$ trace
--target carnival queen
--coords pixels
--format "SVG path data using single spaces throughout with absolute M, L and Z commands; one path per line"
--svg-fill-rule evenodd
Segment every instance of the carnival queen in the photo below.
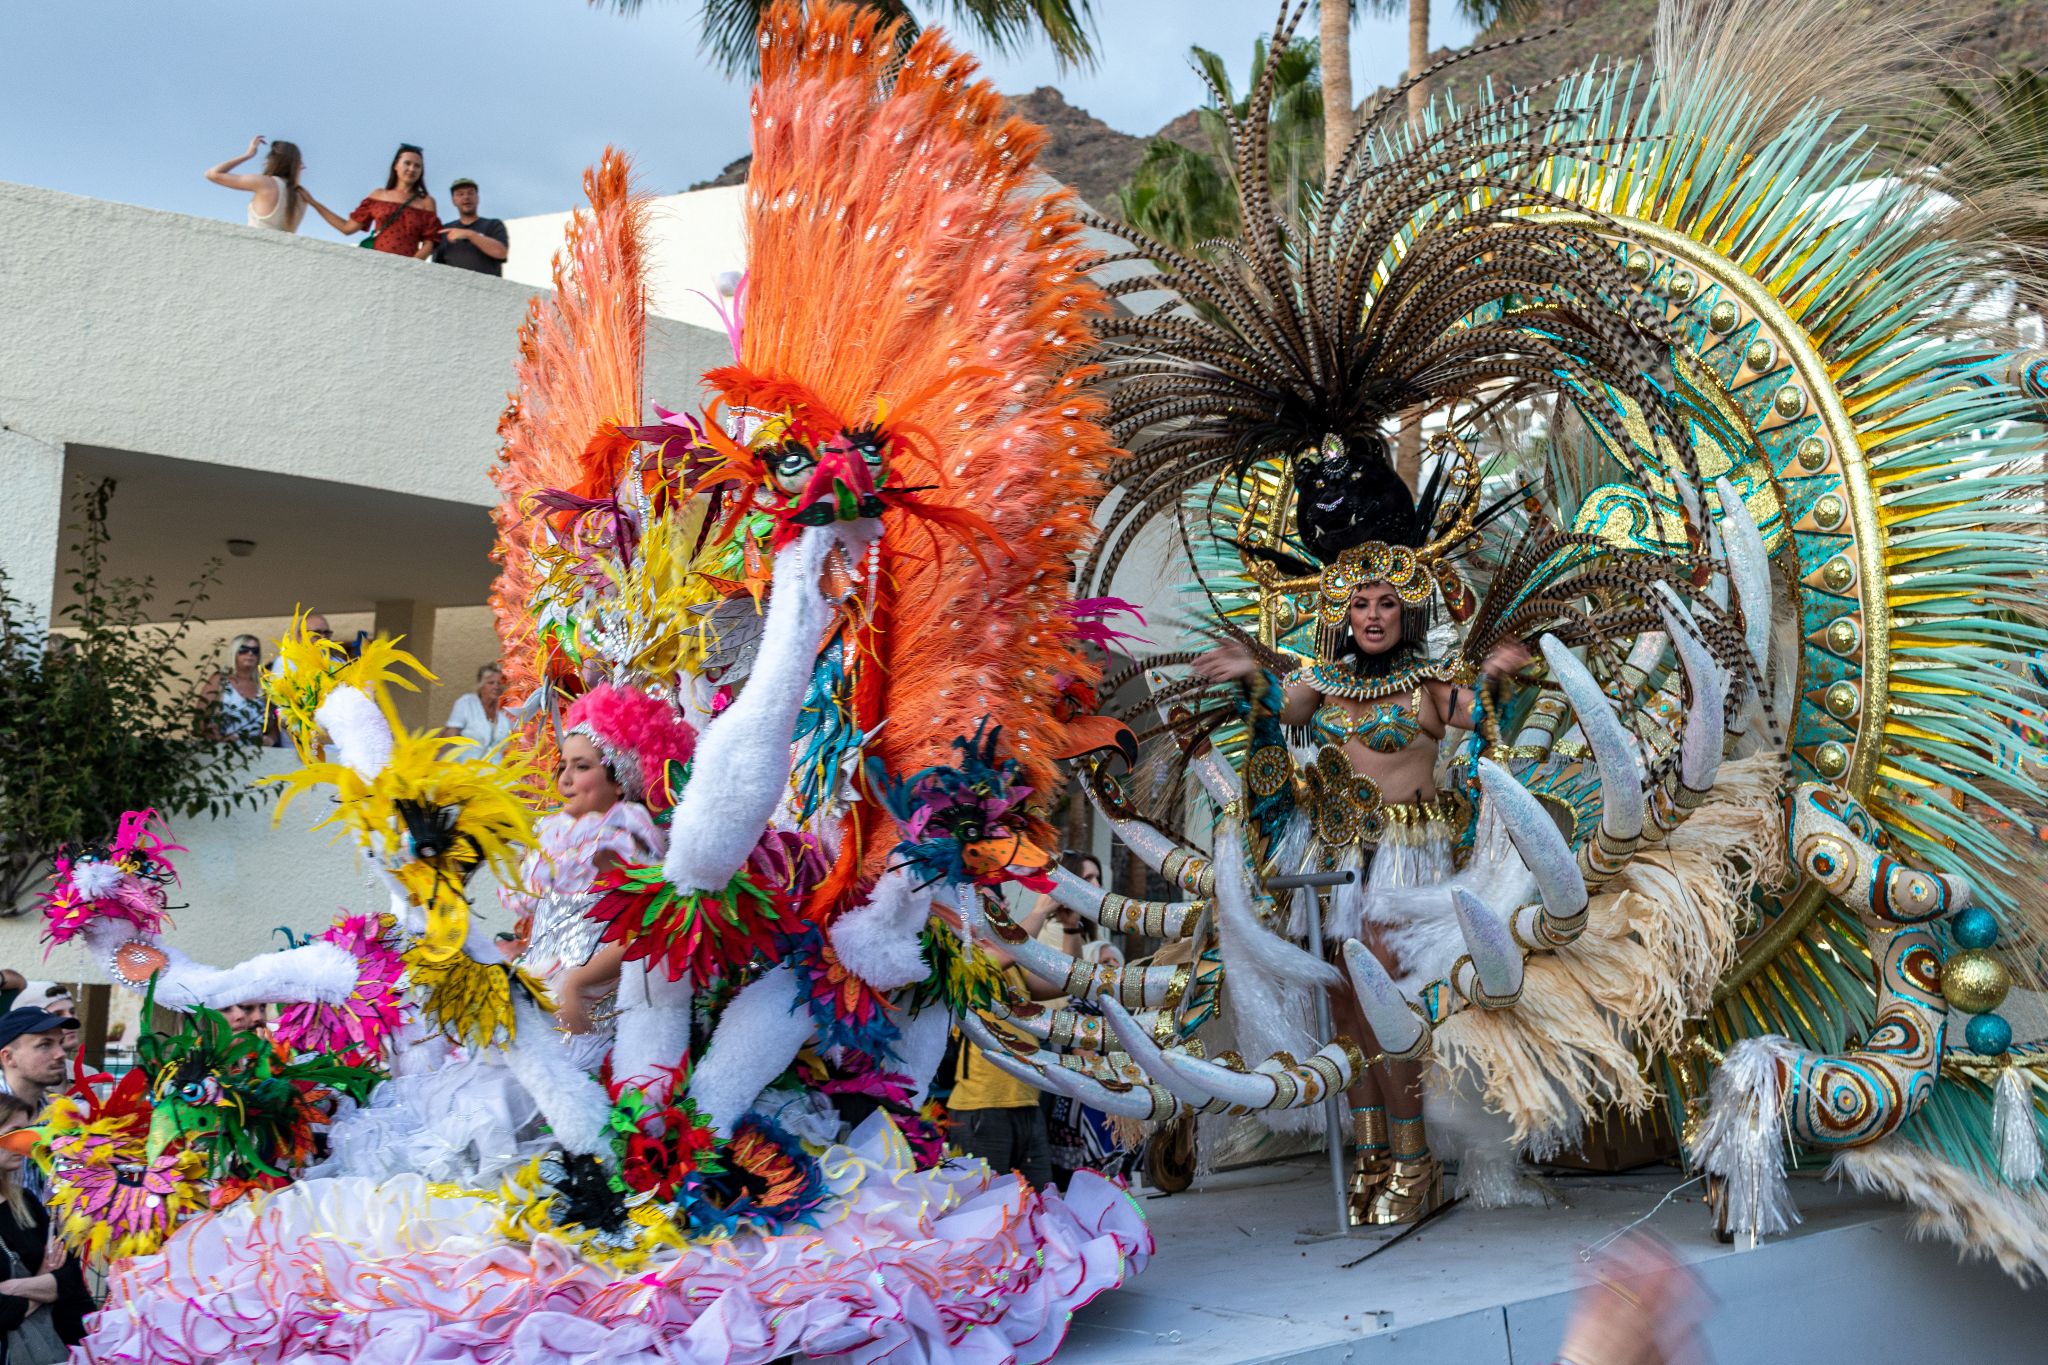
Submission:
M 1355 871 L 1354 882 L 1330 895 L 1323 919 L 1325 949 L 1334 956 L 1347 938 L 1361 940 L 1398 980 L 1403 974 L 1405 940 L 1440 930 L 1419 892 L 1447 883 L 1455 871 L 1452 853 L 1468 812 L 1463 796 L 1438 790 L 1439 749 L 1448 729 L 1476 729 L 1480 685 L 1510 679 L 1532 660 L 1520 638 L 1499 640 L 1476 668 L 1464 656 L 1432 657 L 1425 646 L 1432 601 L 1441 598 L 1456 618 L 1468 599 L 1440 550 L 1464 537 L 1459 526 L 1422 544 L 1438 498 L 1426 493 L 1423 512 L 1391 475 L 1377 441 L 1348 458 L 1344 442 L 1332 440 L 1301 466 L 1298 514 L 1302 542 L 1325 561 L 1319 576 L 1302 584 L 1318 594 L 1318 659 L 1277 677 L 1245 643 L 1228 643 L 1198 656 L 1191 669 L 1208 682 L 1236 682 L 1277 711 L 1279 724 L 1317 750 L 1302 774 L 1313 797 L 1314 835 L 1323 866 Z M 1443 1201 L 1442 1166 L 1430 1151 L 1422 1113 L 1421 1062 L 1381 1060 L 1362 1070 L 1349 1095 L 1354 1128 L 1349 1213 L 1354 1225 L 1408 1223 L 1424 1217 Z M 1332 994 L 1338 1024 L 1371 1057 L 1378 1049 L 1347 978 Z M 1262 762 L 1290 766 L 1284 750 L 1265 757 L 1255 745 L 1246 768 L 1249 787 L 1260 790 Z M 1459 450 L 1451 481 L 1476 483 L 1476 466 Z M 1470 508 L 1470 497 L 1453 497 L 1454 507 Z

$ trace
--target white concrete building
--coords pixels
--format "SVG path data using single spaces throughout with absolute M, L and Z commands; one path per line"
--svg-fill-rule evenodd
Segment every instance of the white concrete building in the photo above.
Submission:
M 59 572 L 73 495 L 104 475 L 119 480 L 110 515 L 112 571 L 158 581 L 161 606 L 232 538 L 255 542 L 248 557 L 226 557 L 203 650 L 243 629 L 273 639 L 298 605 L 327 612 L 338 631 L 398 634 L 441 675 L 442 685 L 412 702 L 412 723 L 438 722 L 496 648 L 488 618 L 497 422 L 512 384 L 517 329 L 535 290 L 519 283 L 235 225 L 0 183 L 0 218 L 9 232 L 0 260 L 0 565 L 14 594 L 36 608 L 60 613 L 69 591 Z M 339 905 L 370 907 L 347 850 L 305 831 L 320 809 L 311 800 L 273 834 L 269 805 L 218 821 L 185 821 L 179 944 L 198 957 L 230 960 L 277 944 L 272 928 L 323 925 Z M 730 353 L 724 334 L 662 319 L 648 345 L 648 394 L 677 407 L 696 401 L 699 375 Z M 83 960 L 41 963 L 39 916 L 0 921 L 0 965 L 77 981 Z M 258 772 L 283 770 L 288 753 L 266 750 Z M 526 241 L 545 257 L 554 244 Z

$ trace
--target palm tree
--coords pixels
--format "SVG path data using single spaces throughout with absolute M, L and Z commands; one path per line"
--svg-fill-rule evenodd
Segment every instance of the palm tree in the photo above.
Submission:
M 1373 12 L 1391 15 L 1405 12 L 1408 22 L 1408 75 L 1413 76 L 1429 66 L 1430 0 L 1365 0 Z M 1499 23 L 1524 20 L 1534 15 L 1540 10 L 1540 0 L 1455 0 L 1455 11 L 1478 31 Z M 1407 92 L 1407 115 L 1411 121 L 1419 123 L 1428 104 L 1429 94 L 1427 82 L 1419 82 Z M 1340 6 L 1343 0 L 1320 0 L 1326 31 L 1330 21 L 1330 11 Z
M 1196 46 L 1189 53 L 1210 94 L 1210 102 L 1196 114 L 1207 150 L 1192 148 L 1164 138 L 1154 138 L 1131 182 L 1117 193 L 1117 211 L 1128 222 L 1180 250 L 1199 253 L 1207 242 L 1238 233 L 1240 203 L 1228 169 L 1234 165 L 1225 110 L 1241 125 L 1252 116 L 1249 97 L 1237 98 L 1223 57 Z M 1316 42 L 1297 38 L 1279 50 L 1272 103 L 1264 112 L 1273 149 L 1273 192 L 1276 201 L 1298 216 L 1322 181 L 1324 100 Z M 1256 89 L 1268 58 L 1268 43 L 1262 38 L 1254 44 L 1247 91 Z
M 1319 0 L 1319 38 L 1322 61 L 1321 81 L 1324 95 L 1325 153 L 1325 179 L 1335 174 L 1355 130 L 1356 110 L 1352 87 L 1349 31 L 1356 7 L 1356 0 Z
M 1091 0 L 948 0 L 946 8 L 953 20 L 981 46 L 994 53 L 1011 55 L 1043 37 L 1050 44 L 1062 68 L 1091 66 L 1095 59 Z M 757 75 L 759 51 L 755 37 L 771 0 L 702 0 L 703 47 L 728 75 Z M 906 46 L 922 27 L 906 0 L 856 0 L 865 7 L 905 21 L 901 36 Z M 589 0 L 593 5 L 606 4 L 616 11 L 629 13 L 639 9 L 644 0 Z

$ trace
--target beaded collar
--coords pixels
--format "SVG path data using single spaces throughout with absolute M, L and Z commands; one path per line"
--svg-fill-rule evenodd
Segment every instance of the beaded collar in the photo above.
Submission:
M 1458 658 L 1434 659 L 1418 654 L 1413 655 L 1383 675 L 1368 678 L 1360 676 L 1349 663 L 1325 662 L 1306 665 L 1288 674 L 1288 683 L 1304 683 L 1322 695 L 1356 701 L 1369 701 L 1412 692 L 1425 682 L 1434 681 L 1460 683 L 1470 680 L 1471 669 Z

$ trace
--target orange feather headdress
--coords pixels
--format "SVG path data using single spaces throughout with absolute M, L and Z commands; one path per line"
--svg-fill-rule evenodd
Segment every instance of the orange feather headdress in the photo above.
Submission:
M 900 56 L 893 25 L 853 5 L 785 3 L 774 6 L 761 29 L 762 78 L 753 100 L 754 146 L 746 213 L 749 266 L 737 363 L 706 376 L 726 407 L 776 415 L 803 436 L 870 426 L 887 434 L 890 484 L 915 496 L 887 502 L 879 547 L 880 601 L 857 625 L 856 722 L 873 734 L 865 753 L 899 774 L 948 761 L 954 740 L 996 724 L 1029 785 L 1042 795 L 1058 787 L 1053 758 L 1065 745 L 1061 687 L 1095 673 L 1066 616 L 1072 558 L 1087 545 L 1110 447 L 1081 357 L 1106 301 L 1082 272 L 1089 258 L 1071 196 L 1043 186 L 1034 161 L 1045 135 L 1011 114 L 969 58 L 929 31 Z M 876 872 L 895 836 L 886 818 L 855 828 L 826 894 Z M 936 520 L 973 542 L 970 549 L 923 533 Z
M 634 442 L 620 431 L 639 421 L 646 318 L 645 250 L 646 198 L 630 188 L 630 163 L 623 154 L 609 147 L 583 180 L 590 207 L 576 211 L 554 263 L 554 295 L 534 298 L 519 335 L 518 388 L 500 421 L 501 452 L 491 476 L 504 495 L 492 513 L 499 533 L 494 554 L 501 568 L 490 597 L 501 645 L 507 701 L 517 701 L 540 681 L 540 644 L 531 605 L 542 574 L 535 552 L 551 534 L 564 530 L 565 514 L 535 504 L 535 495 L 551 489 L 592 500 L 612 496 L 626 467 Z

